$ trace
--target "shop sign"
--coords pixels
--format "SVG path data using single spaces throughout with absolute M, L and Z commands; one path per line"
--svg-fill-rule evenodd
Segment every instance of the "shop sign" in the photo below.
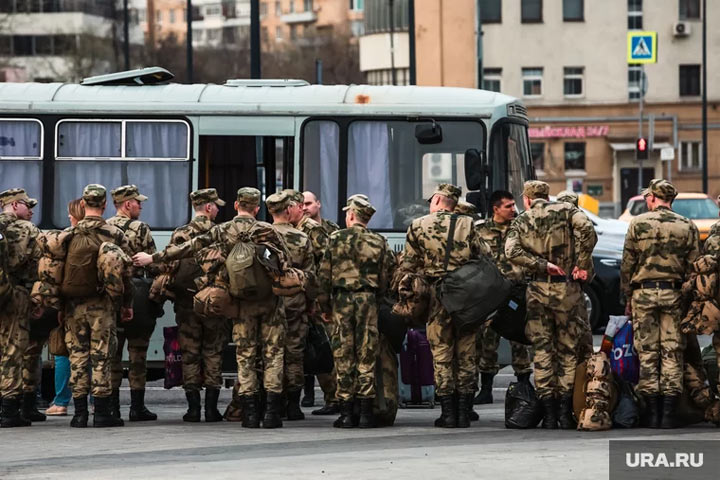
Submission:
M 597 126 L 573 126 L 569 127 L 565 126 L 559 127 L 543 126 L 545 127 L 533 127 L 529 128 L 529 138 L 534 139 L 561 138 L 581 138 L 606 137 L 609 133 L 609 126 L 605 125 Z

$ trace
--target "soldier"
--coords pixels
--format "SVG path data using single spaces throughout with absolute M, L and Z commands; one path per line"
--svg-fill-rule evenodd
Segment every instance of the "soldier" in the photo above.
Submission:
M 373 407 L 375 395 L 375 370 L 378 348 L 378 299 L 384 295 L 389 285 L 387 260 L 389 248 L 384 237 L 368 230 L 367 225 L 376 209 L 365 199 L 350 198 L 345 208 L 347 228 L 331 234 L 319 272 L 320 289 L 319 304 L 327 319 L 332 314 L 333 331 L 331 340 L 337 375 L 337 397 L 340 402 L 340 416 L 333 425 L 339 428 L 371 428 L 375 426 Z M 354 413 L 353 408 L 356 398 L 361 406 L 359 419 Z
M 280 414 L 283 379 L 283 366 L 285 331 L 284 322 L 277 312 L 279 301 L 274 295 L 268 299 L 255 301 L 239 300 L 239 316 L 233 319 L 232 337 L 237 349 L 238 379 L 239 386 L 238 393 L 243 399 L 243 428 L 260 428 L 258 412 L 260 385 L 256 368 L 259 353 L 264 363 L 263 384 L 267 394 L 267 406 L 262 424 L 264 428 L 278 428 L 283 426 Z M 154 262 L 164 262 L 186 258 L 208 246 L 218 244 L 228 254 L 241 237 L 248 237 L 253 244 L 270 244 L 278 255 L 281 266 L 286 264 L 287 254 L 283 241 L 271 225 L 255 219 L 260 207 L 261 192 L 255 188 L 243 187 L 238 190 L 235 205 L 237 216 L 231 220 L 215 226 L 208 232 L 179 245 L 170 245 L 164 251 L 153 254 L 139 253 L 133 257 L 136 266 L 146 266 Z
M 322 205 L 313 192 L 309 191 L 303 192 L 304 199 L 303 208 L 304 214 L 321 225 L 329 235 L 333 232 L 341 229 L 338 225 L 330 220 L 320 217 Z M 363 196 L 367 201 L 367 196 Z
M 436 391 L 440 401 L 442 410 L 441 416 L 435 421 L 435 427 L 454 428 L 465 428 L 470 426 L 469 414 L 471 410 L 477 376 L 476 357 L 476 331 L 459 333 L 455 331 L 451 318 L 438 298 L 435 287 L 447 273 L 453 271 L 474 258 L 490 254 L 489 248 L 478 234 L 472 219 L 467 216 L 457 216 L 452 213 L 461 194 L 461 188 L 450 184 L 440 184 L 429 199 L 431 213 L 413 221 L 408 230 L 400 271 L 402 275 L 410 273 L 422 274 L 432 287 L 427 328 L 427 336 L 433 355 Z M 452 248 L 448 253 L 448 237 L 452 220 L 456 219 Z
M 27 196 L 25 190 L 18 188 L 0 192 L 0 203 L 2 210 L 0 217 L 0 233 L 6 241 L 7 249 L 3 267 L 7 282 L 4 288 L 8 296 L 4 305 L 0 312 L 0 397 L 2 397 L 2 412 L 0 418 L 0 428 L 30 426 L 31 420 L 19 414 L 20 398 L 23 393 L 23 356 L 29 345 L 30 298 L 29 294 L 33 283 L 37 278 L 37 266 L 42 253 L 37 241 L 40 231 L 29 221 L 32 217 L 32 208 L 37 205 L 37 201 Z M 25 409 L 29 408 L 41 415 L 35 408 L 35 391 L 28 395 L 24 395 Z M 37 318 L 41 312 L 33 311 L 33 317 Z
M 268 197 L 266 201 L 267 208 L 273 219 L 273 226 L 283 239 L 288 252 L 291 266 L 305 272 L 306 291 L 290 296 L 282 297 L 279 313 L 285 320 L 287 327 L 285 338 L 284 371 L 284 388 L 287 399 L 286 417 L 289 421 L 302 420 L 306 417 L 300 408 L 300 397 L 304 383 L 303 365 L 305 345 L 308 329 L 308 320 L 306 316 L 310 302 L 315 301 L 316 283 L 315 275 L 316 271 L 310 243 L 307 235 L 294 227 L 303 218 L 302 201 L 302 194 L 293 190 L 283 190 Z
M 187 422 L 200 422 L 201 406 L 200 390 L 205 386 L 205 422 L 217 422 L 222 420 L 217 405 L 222 383 L 222 353 L 229 336 L 226 319 L 221 317 L 213 318 L 201 318 L 193 311 L 193 298 L 196 288 L 194 280 L 203 273 L 194 258 L 185 258 L 173 263 L 169 268 L 172 275 L 170 289 L 174 294 L 174 307 L 176 322 L 178 326 L 178 340 L 182 354 L 183 386 L 188 404 L 188 410 L 182 419 Z M 220 208 L 226 203 L 218 197 L 217 191 L 213 188 L 193 191 L 190 195 L 190 200 L 194 209 L 194 218 L 187 224 L 173 231 L 169 244 L 180 245 L 211 230 Z
M 135 323 L 151 324 L 153 328 L 145 327 L 135 331 L 119 327 L 117 333 L 118 344 L 112 363 L 112 407 L 113 415 L 120 419 L 119 391 L 123 378 L 122 362 L 123 350 L 127 342 L 129 365 L 128 379 L 131 391 L 131 403 L 129 413 L 129 421 L 153 421 L 157 419 L 157 415 L 148 410 L 144 402 L 147 371 L 147 352 L 154 325 L 155 319 L 135 318 Z M 154 253 L 156 249 L 149 226 L 139 219 L 142 209 L 142 203 L 149 198 L 139 193 L 136 185 L 125 185 L 110 191 L 117 212 L 115 216 L 108 219 L 107 223 L 119 228 L 124 232 L 130 247 L 130 255 L 140 252 Z M 133 267 L 133 278 L 142 278 L 150 274 L 143 269 Z
M 578 354 L 577 346 L 581 333 L 573 307 L 584 300 L 579 282 L 587 280 L 592 263 L 591 254 L 597 239 L 592 223 L 573 206 L 563 202 L 552 202 L 548 201 L 549 187 L 547 183 L 539 181 L 529 181 L 524 184 L 523 197 L 525 211 L 517 217 L 510 227 L 505 244 L 505 254 L 508 260 L 522 269 L 531 278 L 526 292 L 528 321 L 526 332 L 534 347 L 534 370 L 537 393 L 544 410 L 542 426 L 548 429 L 576 429 L 572 408 L 572 394 Z
M 717 221 L 712 227 L 707 238 L 706 239 L 704 245 L 704 253 L 709 254 L 716 255 L 720 254 L 720 221 Z M 720 205 L 720 194 L 716 200 Z
M 674 428 L 680 425 L 675 413 L 683 390 L 683 354 L 685 339 L 680 330 L 680 323 L 684 314 L 684 302 L 681 287 L 692 264 L 699 254 L 699 233 L 693 222 L 671 210 L 671 204 L 677 194 L 675 187 L 665 179 L 653 179 L 643 193 L 649 211 L 632 219 L 626 235 L 621 270 L 621 284 L 627 299 L 626 314 L 632 314 L 634 333 L 634 344 L 639 356 L 640 373 L 637 391 L 644 396 L 648 407 L 645 426 L 652 428 Z
M 119 297 L 112 296 L 104 289 L 105 285 L 98 285 L 98 267 L 93 263 L 82 262 L 83 258 L 99 255 L 99 243 L 106 242 L 119 246 L 125 254 L 131 250 L 123 231 L 107 222 L 102 218 L 106 205 L 106 188 L 98 184 L 90 184 L 84 188 L 82 198 L 86 216 L 72 229 L 73 237 L 69 244 L 61 290 L 65 305 L 63 315 L 66 331 L 66 340 L 70 353 L 72 394 L 75 408 L 71 426 L 78 428 L 87 427 L 88 417 L 87 395 L 92 391 L 95 403 L 93 427 L 114 427 L 123 425 L 123 421 L 112 414 L 111 407 L 112 382 L 111 377 L 111 363 L 117 347 L 116 318 L 120 311 L 120 322 L 132 320 L 132 297 L 133 289 L 130 279 L 130 268 L 116 273 L 121 276 L 125 287 Z M 82 291 L 103 292 L 87 294 Z M 88 369 L 92 368 L 92 377 Z
M 492 217 L 477 227 L 480 236 L 490 247 L 492 257 L 502 274 L 512 281 L 521 282 L 523 278 L 523 273 L 521 268 L 509 262 L 505 255 L 504 247 L 505 241 L 510 224 L 516 215 L 516 208 L 513 195 L 509 191 L 499 190 L 492 193 L 489 200 L 493 213 Z M 494 376 L 498 373 L 497 356 L 497 350 L 501 336 L 487 324 L 481 327 L 478 337 L 478 368 L 481 378 L 481 389 L 474 401 L 475 404 L 488 404 L 493 402 L 492 392 Z M 531 371 L 530 358 L 527 346 L 516 342 L 510 341 L 511 351 L 512 367 L 519 382 L 529 382 Z

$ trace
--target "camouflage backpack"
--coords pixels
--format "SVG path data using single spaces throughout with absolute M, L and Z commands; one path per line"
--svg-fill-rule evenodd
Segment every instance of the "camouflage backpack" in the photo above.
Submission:
M 267 248 L 250 242 L 246 234 L 242 234 L 230 252 L 225 262 L 229 283 L 229 293 L 236 298 L 246 300 L 262 300 L 272 295 L 272 281 L 268 272 L 260 261 L 270 259 L 270 253 Z
M 97 262 L 101 243 L 96 234 L 83 229 L 75 228 L 73 237 L 69 245 L 63 275 L 63 279 L 60 291 L 64 297 L 73 298 L 93 296 L 98 294 L 99 290 L 98 271 Z

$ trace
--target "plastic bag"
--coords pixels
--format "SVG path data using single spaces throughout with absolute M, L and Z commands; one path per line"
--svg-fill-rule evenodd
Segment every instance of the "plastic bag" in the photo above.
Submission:
M 612 415 L 613 426 L 619 428 L 634 428 L 639 425 L 640 417 L 640 411 L 637 398 L 632 388 L 631 384 L 616 376 L 619 387 L 619 398 L 618 403 Z
M 631 322 L 627 321 L 620 328 L 614 336 L 613 341 L 613 346 L 610 358 L 611 369 L 622 379 L 633 384 L 637 384 L 639 377 L 639 358 L 633 343 L 633 331 Z
M 169 389 L 183 384 L 182 365 L 182 355 L 177 337 L 178 335 L 178 326 L 163 327 L 164 339 L 164 344 L 163 348 L 165 356 L 165 371 L 164 388 Z
M 536 395 L 534 387 L 528 382 L 511 382 L 506 392 L 505 409 L 505 426 L 509 429 L 522 429 L 535 428 L 543 417 L 542 408 Z

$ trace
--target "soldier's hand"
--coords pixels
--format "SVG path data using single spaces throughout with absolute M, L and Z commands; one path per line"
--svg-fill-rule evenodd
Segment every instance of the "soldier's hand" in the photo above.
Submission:
M 133 264 L 138 267 L 142 267 L 152 264 L 153 260 L 151 255 L 144 252 L 139 252 L 133 256 Z
M 37 306 L 34 306 L 31 312 L 31 319 L 36 320 L 37 320 L 43 316 L 44 312 L 44 308 L 39 305 L 35 305 Z
M 625 316 L 631 317 L 632 315 L 632 301 L 629 297 L 626 302 L 625 312 Z
M 552 263 L 548 262 L 546 269 L 547 273 L 552 276 L 562 275 L 566 275 L 565 271 L 560 267 Z
M 326 313 L 322 313 L 321 315 L 322 321 L 326 323 L 331 323 L 330 315 Z
M 128 307 L 123 307 L 121 311 L 121 322 L 129 322 L 133 317 L 133 309 Z
M 572 276 L 574 280 L 587 281 L 588 277 L 588 272 L 585 270 L 580 269 L 579 267 L 575 266 L 572 273 Z

